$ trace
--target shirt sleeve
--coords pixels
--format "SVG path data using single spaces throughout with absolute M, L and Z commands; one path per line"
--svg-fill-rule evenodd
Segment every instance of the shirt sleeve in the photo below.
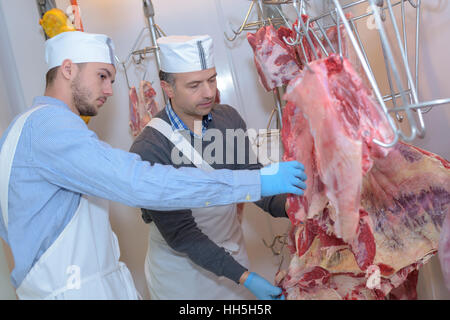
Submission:
M 207 172 L 194 168 L 176 168 L 157 164 L 152 165 L 135 154 L 116 149 L 98 139 L 95 133 L 87 128 L 82 119 L 71 112 L 60 108 L 47 107 L 37 111 L 38 115 L 33 118 L 30 140 L 30 161 L 42 177 L 51 183 L 75 192 L 104 198 L 124 203 L 129 206 L 159 210 L 172 210 L 229 204 L 239 202 L 247 202 L 260 198 L 260 181 L 259 170 L 232 171 L 228 170 L 218 170 Z M 190 188 L 185 188 L 184 181 L 190 181 Z

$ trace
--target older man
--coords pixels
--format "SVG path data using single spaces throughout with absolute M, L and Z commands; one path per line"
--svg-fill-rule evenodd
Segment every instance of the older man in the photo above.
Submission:
M 152 163 L 169 164 L 179 167 L 189 167 L 196 166 L 210 172 L 215 169 L 258 169 L 262 167 L 256 160 L 246 135 L 246 124 L 237 111 L 230 106 L 214 103 L 217 91 L 216 72 L 213 56 L 213 42 L 210 36 L 171 36 L 158 39 L 161 55 L 161 85 L 170 100 L 166 107 L 151 121 L 134 143 L 131 150 Z M 143 220 L 151 225 L 145 269 L 149 291 L 153 299 L 251 299 L 255 297 L 262 299 L 280 299 L 281 289 L 276 287 L 255 273 L 249 272 L 249 264 L 240 222 L 238 221 L 236 204 L 203 208 L 186 207 L 176 213 L 143 209 Z M 287 217 L 285 209 L 286 195 L 267 197 L 255 203 L 275 217 Z M 305 190 L 305 182 L 298 182 L 298 186 Z M 190 179 L 183 182 L 186 188 L 190 187 Z M 283 171 L 286 164 L 281 162 L 279 170 Z M 304 173 L 298 176 L 305 180 Z

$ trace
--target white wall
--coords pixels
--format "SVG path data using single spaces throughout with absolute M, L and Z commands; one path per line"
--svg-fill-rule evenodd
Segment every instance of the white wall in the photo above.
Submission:
M 230 45 L 223 38 L 223 27 L 216 7 L 218 0 L 153 0 L 157 14 L 156 21 L 167 34 L 210 34 L 215 40 L 217 69 L 219 73 L 218 84 L 222 94 L 222 102 L 232 104 L 245 119 L 249 127 L 265 129 L 274 99 L 261 89 L 253 66 L 252 53 L 244 35 Z M 5 18 L 0 17 L 0 31 L 2 20 L 6 26 L 5 31 L 10 40 L 9 51 L 14 59 L 13 64 L 5 58 L 5 42 L 1 39 L 0 67 L 8 67 L 8 82 L 15 73 L 18 80 L 11 90 L 6 86 L 10 83 L 0 82 L 0 87 L 5 87 L 7 92 L 0 88 L 0 101 L 18 101 L 13 105 L 29 105 L 35 95 L 43 94 L 45 69 L 43 56 L 44 39 L 37 21 L 37 10 L 34 0 L 0 0 L 0 12 Z M 428 1 L 424 1 L 423 45 L 422 46 L 423 62 L 421 68 L 421 94 L 427 98 L 450 97 L 450 92 L 446 77 L 450 71 L 446 61 L 450 47 L 443 39 L 450 39 L 450 30 L 448 1 L 432 1 L 437 7 L 432 8 Z M 107 33 L 114 39 L 117 56 L 123 60 L 128 54 L 138 34 L 145 25 L 140 0 L 79 0 L 85 31 L 95 33 Z M 131 270 L 137 287 L 143 296 L 148 298 L 143 268 L 147 244 L 148 228 L 140 217 L 140 211 L 117 203 L 111 203 L 111 222 L 120 242 L 122 257 Z M 254 205 L 246 205 L 244 228 L 252 269 L 272 281 L 279 262 L 262 243 L 261 239 L 271 242 L 274 235 L 284 233 L 288 225 L 287 221 L 271 219 Z M 128 127 L 128 90 L 123 72 L 120 67 L 116 79 L 114 96 L 110 98 L 98 116 L 91 121 L 90 128 L 97 132 L 100 138 L 115 147 L 128 150 L 132 142 Z M 440 107 L 425 116 L 429 130 L 427 139 L 417 143 L 430 150 L 450 159 L 449 143 L 444 137 L 448 137 L 449 107 Z M 250 2 L 245 0 L 221 0 L 223 16 L 237 27 L 244 17 Z M 147 80 L 152 81 L 159 95 L 159 104 L 162 102 L 154 61 L 151 57 L 146 62 L 148 69 Z M 130 83 L 137 86 L 146 67 L 136 68 L 129 64 Z M 68 4 L 68 0 L 60 0 L 56 2 L 64 11 Z M 1 118 L 9 110 L 5 104 L 0 104 Z M 424 288 L 421 279 L 422 292 L 437 292 L 437 297 L 442 297 L 442 293 Z M 147 34 L 139 48 L 151 44 Z M 431 274 L 439 278 L 439 269 Z M 9 278 L 3 273 L 4 278 Z

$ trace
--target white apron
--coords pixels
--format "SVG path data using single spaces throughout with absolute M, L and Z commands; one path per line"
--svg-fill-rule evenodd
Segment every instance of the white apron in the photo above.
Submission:
M 189 257 L 170 248 L 153 222 L 150 224 L 149 243 L 145 263 L 145 273 L 151 299 L 185 299 L 192 300 L 203 299 L 224 300 L 255 299 L 253 295 L 244 287 L 225 277 L 219 277 L 192 262 Z M 241 227 L 237 215 L 237 209 L 235 204 L 229 205 L 192 209 L 192 214 L 199 229 L 218 245 L 222 247 L 233 256 L 235 260 L 248 269 L 249 263 Z M 177 147 L 190 161 L 203 170 L 214 170 L 181 134 L 173 131 L 170 125 L 162 119 L 154 118 L 147 124 L 159 131 Z
M 125 264 L 119 261 L 120 252 L 117 238 L 110 226 L 108 210 L 108 201 L 92 197 L 82 196 L 78 207 L 72 219 L 54 242 L 33 266 L 19 287 L 16 292 L 20 299 L 138 299 L 139 295 L 136 289 L 131 275 Z M 1 170 L 0 183 L 0 202 L 6 229 L 8 229 L 8 187 L 12 164 L 17 144 L 26 120 L 30 114 L 41 107 L 40 106 L 22 115 L 13 126 L 5 141 L 0 154 L 0 166 Z

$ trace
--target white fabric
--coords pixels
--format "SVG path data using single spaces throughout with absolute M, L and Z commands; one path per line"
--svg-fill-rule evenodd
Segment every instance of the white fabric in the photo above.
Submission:
M 69 59 L 74 63 L 80 63 L 97 62 L 115 65 L 114 54 L 114 46 L 113 42 L 108 36 L 101 34 L 94 34 L 77 31 L 67 31 L 69 32 L 64 32 L 46 41 L 45 46 L 45 58 L 49 70 L 55 67 L 61 66 L 64 60 Z
M 159 38 L 157 44 L 160 50 L 161 64 L 161 70 L 168 73 L 181 73 L 198 71 L 213 68 L 214 66 L 213 41 L 211 37 L 207 35 L 201 35 L 199 36 L 171 36 Z
M 76 212 L 71 220 L 55 241 L 44 253 L 31 269 L 16 291 L 19 299 L 138 299 L 139 295 L 136 289 L 131 275 L 125 264 L 119 261 L 120 253 L 117 238 L 110 226 L 108 210 L 108 201 L 97 198 L 82 196 Z M 13 150 L 12 140 L 17 144 L 26 119 L 36 108 L 20 116 L 10 131 L 6 139 L 10 145 L 7 149 Z M 9 189 L 7 180 L 1 179 L 0 183 L 3 199 L 5 190 Z M 2 163 L 1 172 L 5 168 L 9 168 L 8 181 L 10 173 L 11 163 Z M 13 161 L 14 153 L 8 158 Z M 4 152 L 2 147 L 2 158 Z
M 12 165 L 17 146 L 21 133 L 23 127 L 26 121 L 32 112 L 44 106 L 40 106 L 31 110 L 30 110 L 17 119 L 14 125 L 6 138 L 0 151 L 0 205 L 2 212 L 5 229 L 8 230 L 8 205 L 9 183 L 11 173 Z
M 186 157 L 190 161 L 199 168 L 200 168 L 206 171 L 210 171 L 214 170 L 191 145 L 179 132 L 175 132 L 169 124 L 163 120 L 159 118 L 154 118 L 146 125 L 152 127 L 156 129 L 160 132 L 169 140 L 175 145 L 177 149 L 181 151 Z
M 151 222 L 148 248 L 145 263 L 145 273 L 151 298 L 155 300 L 162 299 L 182 299 L 195 300 L 199 299 L 230 300 L 254 299 L 253 295 L 244 287 L 225 277 L 219 277 L 192 262 L 189 257 L 170 248 L 154 223 Z M 214 242 L 225 249 L 244 267 L 249 268 L 249 262 L 246 250 L 242 231 L 237 214 L 237 205 L 230 205 L 209 207 L 191 210 L 198 228 Z M 192 161 L 193 157 L 188 156 L 197 152 L 192 146 L 182 135 L 173 131 L 170 125 L 160 118 L 153 118 L 148 125 L 158 130 Z M 214 169 L 202 159 L 195 164 L 197 167 Z M 179 137 L 184 140 L 186 144 L 180 142 Z

